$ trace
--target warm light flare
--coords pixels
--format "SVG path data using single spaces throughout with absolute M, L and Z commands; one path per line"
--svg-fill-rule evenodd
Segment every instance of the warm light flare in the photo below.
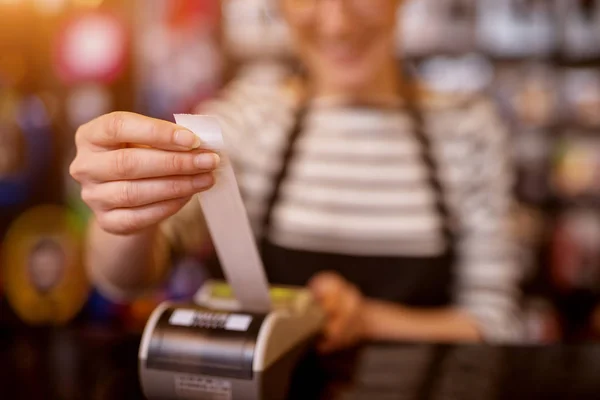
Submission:
M 103 0 L 73 0 L 73 4 L 76 6 L 82 7 L 95 8 L 100 6 L 103 2 Z
M 5 5 L 15 5 L 23 2 L 23 0 L 0 0 L 0 6 Z
M 63 11 L 67 4 L 67 0 L 34 0 L 34 4 L 38 12 L 48 15 L 54 15 L 58 14 Z

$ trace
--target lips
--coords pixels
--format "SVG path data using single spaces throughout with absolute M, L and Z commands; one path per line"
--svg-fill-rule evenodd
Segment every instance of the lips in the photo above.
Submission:
M 322 46 L 322 51 L 326 58 L 334 63 L 339 64 L 347 64 L 355 62 L 359 59 L 362 53 L 362 47 L 354 44 L 344 43 L 336 43 Z

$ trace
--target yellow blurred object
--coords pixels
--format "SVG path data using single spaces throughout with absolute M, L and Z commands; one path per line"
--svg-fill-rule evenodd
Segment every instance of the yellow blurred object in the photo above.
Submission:
M 103 0 L 73 0 L 74 5 L 76 6 L 93 8 L 98 7 L 103 3 Z
M 2 255 L 3 273 L 2 280 L 5 286 L 6 297 L 10 305 L 22 320 L 31 325 L 61 325 L 67 323 L 82 309 L 88 298 L 91 288 L 83 264 L 83 235 L 74 222 L 74 218 L 69 211 L 61 207 L 52 205 L 43 205 L 27 211 L 14 222 L 7 233 Z
M 63 11 L 67 4 L 68 0 L 33 0 L 37 10 L 42 13 L 48 15 L 54 15 L 58 14 Z
M 593 182 L 594 176 L 594 161 L 592 155 L 588 149 L 579 147 L 573 148 L 571 152 L 565 156 L 559 169 L 558 185 L 563 192 L 570 196 L 575 196 L 583 194 Z

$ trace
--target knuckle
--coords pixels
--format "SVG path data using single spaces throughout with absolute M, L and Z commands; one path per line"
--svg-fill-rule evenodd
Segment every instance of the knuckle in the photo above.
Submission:
M 96 200 L 96 198 L 95 191 L 91 188 L 87 186 L 83 186 L 81 192 L 81 197 L 84 202 L 88 205 L 89 205 L 93 204 Z
M 136 163 L 135 157 L 129 152 L 125 150 L 120 150 L 115 153 L 114 160 L 114 170 L 117 176 L 124 178 L 130 177 L 133 173 L 135 169 Z
M 169 187 L 169 191 L 170 197 L 179 197 L 182 191 L 182 186 L 180 182 L 176 180 L 171 180 L 168 185 Z
M 89 172 L 85 167 L 86 163 L 82 162 L 81 157 L 78 155 L 71 163 L 69 166 L 69 173 L 71 177 L 80 183 L 84 181 L 88 178 Z
M 139 200 L 139 190 L 138 186 L 134 182 L 126 181 L 121 183 L 121 188 L 119 197 L 120 205 L 131 206 L 136 205 Z
M 185 191 L 184 195 L 192 195 L 197 192 L 198 192 L 198 189 L 195 183 L 194 182 L 194 178 L 189 178 L 185 183 Z
M 161 131 L 160 126 L 158 123 L 149 123 L 148 126 L 148 136 L 151 140 L 155 141 L 159 139 L 161 135 Z
M 192 186 L 191 181 L 189 182 L 178 180 L 174 180 L 170 182 L 170 188 L 169 188 L 171 196 L 174 198 L 178 198 L 184 196 L 190 190 L 191 184 Z
M 181 154 L 175 153 L 172 154 L 168 154 L 166 157 L 166 167 L 165 165 L 166 170 L 169 170 L 175 173 L 179 172 L 183 172 L 185 168 L 185 161 Z
M 99 117 L 88 121 L 80 125 L 76 130 L 74 136 L 74 143 L 77 148 L 83 147 L 88 144 L 93 136 L 92 133 L 98 126 L 98 120 L 103 117 Z
M 77 181 L 80 181 L 82 177 L 81 175 L 81 171 L 79 166 L 77 158 L 73 160 L 69 166 L 69 175 Z
M 108 127 L 105 132 L 108 137 L 113 140 L 118 141 L 119 138 L 124 129 L 127 117 L 125 112 L 116 111 L 107 115 L 106 117 L 108 121 L 107 123 Z

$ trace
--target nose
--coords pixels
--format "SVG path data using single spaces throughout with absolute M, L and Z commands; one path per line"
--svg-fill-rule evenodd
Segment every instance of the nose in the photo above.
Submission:
M 321 34 L 326 37 L 338 37 L 347 34 L 351 25 L 351 18 L 348 1 L 344 0 L 323 0 L 318 2 L 318 20 L 319 24 L 318 28 Z

